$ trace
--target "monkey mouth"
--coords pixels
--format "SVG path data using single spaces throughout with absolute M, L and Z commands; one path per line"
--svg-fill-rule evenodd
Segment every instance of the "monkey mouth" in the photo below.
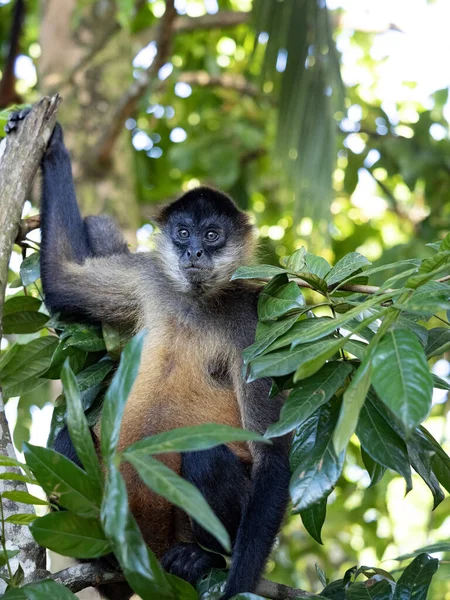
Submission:
M 183 272 L 186 279 L 191 283 L 199 283 L 204 281 L 209 278 L 210 274 L 210 269 L 203 267 L 192 265 L 183 268 Z

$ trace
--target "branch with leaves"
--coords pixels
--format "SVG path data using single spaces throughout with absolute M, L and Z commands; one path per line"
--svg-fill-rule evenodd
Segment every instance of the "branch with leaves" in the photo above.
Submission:
M 14 242 L 20 229 L 20 222 L 22 210 L 49 138 L 53 130 L 60 101 L 58 97 L 44 99 L 37 103 L 27 119 L 26 125 L 20 127 L 16 134 L 2 140 L 0 144 L 0 188 L 2 196 L 2 209 L 0 213 L 0 297 L 0 316 L 4 311 L 4 299 L 7 282 L 9 262 Z M 29 476 L 22 474 L 18 468 L 4 409 L 3 395 L 0 391 L 0 467 L 10 466 L 12 469 L 7 479 L 0 473 L 0 509 L 2 520 L 0 564 L 8 564 L 7 581 L 21 581 L 22 577 L 43 566 L 45 562 L 45 553 L 34 541 L 28 529 L 22 527 L 17 515 L 20 511 L 17 501 L 31 499 L 26 490 L 26 482 L 30 481 Z M 5 590 L 5 582 L 0 581 L 0 592 Z M 0 340 L 3 328 L 0 322 Z M 3 388 L 3 378 L 0 379 Z M 8 539 L 8 549 L 5 543 Z

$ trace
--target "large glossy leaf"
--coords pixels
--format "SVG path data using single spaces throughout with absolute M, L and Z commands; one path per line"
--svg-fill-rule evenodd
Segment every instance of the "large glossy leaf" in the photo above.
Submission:
M 181 452 L 203 450 L 222 444 L 234 441 L 254 441 L 267 442 L 267 440 L 255 432 L 232 427 L 227 425 L 210 423 L 175 429 L 157 434 L 146 438 L 137 442 L 126 449 L 126 455 L 140 455 L 157 454 L 171 452 Z
M 101 496 L 98 489 L 83 470 L 61 454 L 51 449 L 25 444 L 24 451 L 27 464 L 32 470 L 39 483 L 51 500 L 72 511 L 82 516 L 89 517 L 94 517 L 99 515 Z
M 3 312 L 4 317 L 15 313 L 28 312 L 37 312 L 43 302 L 39 299 L 31 296 L 20 295 L 22 296 L 15 296 L 7 300 L 4 305 Z
M 361 267 L 372 264 L 363 256 L 356 252 L 351 252 L 340 259 L 327 275 L 325 279 L 329 286 L 338 283 L 351 275 Z
M 270 265 L 256 265 L 258 266 L 246 267 L 239 267 L 233 274 L 231 278 L 232 280 L 243 279 L 263 279 L 271 278 L 279 274 L 288 272 L 282 268 Z
M 351 585 L 346 592 L 345 600 L 392 600 L 393 586 L 386 580 L 377 581 L 373 579 L 370 579 L 364 582 L 356 582 Z
M 372 382 L 379 396 L 383 401 L 401 420 L 406 431 L 411 431 L 425 419 L 430 410 L 431 406 L 433 383 L 424 352 L 423 348 L 417 338 L 411 331 L 399 329 L 387 332 L 374 351 L 373 360 Z
M 67 416 L 67 424 L 71 440 L 79 458 L 91 482 L 95 497 L 101 498 L 103 483 L 103 475 L 93 441 L 90 429 L 85 416 L 83 407 L 80 396 L 80 390 L 77 381 L 73 372 L 70 368 L 68 359 L 66 359 L 62 370 L 61 377 L 66 398 Z
M 30 529 L 37 543 L 42 546 L 65 556 L 88 559 L 102 556 L 111 551 L 111 545 L 107 540 L 97 519 L 91 518 L 85 518 L 68 511 L 49 513 L 32 523 Z
M 248 381 L 250 382 L 262 377 L 276 377 L 290 374 L 309 359 L 319 356 L 322 352 L 330 349 L 330 346 L 336 342 L 336 340 L 322 340 L 313 344 L 300 346 L 294 350 L 287 349 L 260 356 L 250 362 Z
M 386 471 L 386 467 L 373 460 L 371 456 L 366 452 L 361 445 L 361 454 L 362 460 L 371 480 L 369 487 L 376 485 L 382 478 Z
M 433 511 L 444 499 L 444 494 L 432 469 L 432 462 L 433 454 L 427 439 L 425 439 L 418 429 L 407 439 L 407 449 L 411 464 L 414 469 L 420 476 L 429 488 L 433 495 L 434 502 L 433 507 Z
M 133 465 L 146 485 L 154 491 L 168 500 L 174 505 L 180 508 L 217 539 L 226 550 L 230 552 L 230 539 L 227 531 L 197 488 L 193 485 L 178 475 L 171 469 L 159 461 L 148 456 L 143 457 L 131 452 L 123 452 L 123 458 Z
M 58 342 L 56 337 L 51 336 L 47 336 L 33 340 L 27 344 L 14 346 L 14 358 L 10 361 L 6 363 L 0 371 L 0 379 L 2 387 L 2 391 L 5 398 L 24 394 L 40 385 L 45 381 L 39 381 L 37 377 L 47 369 L 51 361 L 51 357 Z
M 264 287 L 259 296 L 258 303 L 258 316 L 261 321 L 274 321 L 281 317 L 305 306 L 305 301 L 302 293 L 296 283 L 292 282 L 289 283 L 287 275 L 282 274 L 275 277 L 269 284 Z
M 43 313 L 32 311 L 24 311 L 22 312 L 14 312 L 5 316 L 3 320 L 3 330 L 4 334 L 19 334 L 34 333 L 42 329 L 49 320 L 49 317 Z
M 172 589 L 168 577 L 151 551 L 145 544 L 138 526 L 129 509 L 125 483 L 116 466 L 110 461 L 101 515 L 103 527 L 107 537 L 110 541 L 115 555 L 118 560 L 126 578 L 136 593 L 144 600 L 153 600 L 157 598 L 163 600 L 177 600 L 177 596 Z
M 295 343 L 296 346 L 303 344 L 303 337 L 311 328 L 316 329 L 318 324 L 326 322 L 329 323 L 334 320 L 330 317 L 323 316 L 325 317 L 313 317 L 304 319 L 296 323 L 285 333 L 272 342 L 264 351 L 256 353 L 253 358 L 259 355 L 268 353 L 287 346 L 291 346 Z
M 325 258 L 306 252 L 304 257 L 307 269 L 313 274 L 317 275 L 319 278 L 324 279 L 327 274 L 328 274 L 332 267 Z
M 265 437 L 276 437 L 291 431 L 301 424 L 322 405 L 329 401 L 330 399 L 343 384 L 345 380 L 351 372 L 353 368 L 352 364 L 339 361 L 333 361 L 324 365 L 315 375 L 302 381 L 294 386 L 282 408 L 279 421 L 271 425 L 266 432 Z
M 264 333 L 258 338 L 256 342 L 244 350 L 242 354 L 244 362 L 248 362 L 253 358 L 260 354 L 274 342 L 290 330 L 296 322 L 298 315 L 294 315 L 285 319 L 272 323 Z
M 138 372 L 139 364 L 145 335 L 145 331 L 141 331 L 129 342 L 123 351 L 119 367 L 115 374 L 104 400 L 101 425 L 102 436 L 101 437 L 101 443 L 102 453 L 106 463 L 109 461 L 115 453 L 119 438 L 121 422 L 126 401 L 133 385 Z
M 320 500 L 308 509 L 299 512 L 304 526 L 313 539 L 320 544 L 323 544 L 321 536 L 321 531 L 326 518 L 327 498 L 325 497 Z
M 309 346 L 312 350 L 309 356 L 305 358 L 305 361 L 299 366 L 294 374 L 294 383 L 314 375 L 324 365 L 326 361 L 330 359 L 341 349 L 345 342 L 345 338 L 330 339 L 322 340 L 315 343 L 311 346 Z
M 399 580 L 398 580 L 394 596 L 394 600 L 427 600 L 428 590 L 432 578 L 439 566 L 439 561 L 423 553 L 416 557 L 412 562 L 405 570 Z
M 371 391 L 369 394 L 361 410 L 357 427 L 356 432 L 362 446 L 369 456 L 378 463 L 388 468 L 397 472 L 405 478 L 409 491 L 412 487 L 411 473 L 409 463 L 409 459 L 405 443 L 391 426 L 385 412 L 384 415 L 375 403 Z
M 45 500 L 41 498 L 35 496 L 25 491 L 17 490 L 11 491 L 6 491 L 1 494 L 3 498 L 11 500 L 15 502 L 33 505 L 47 506 L 49 503 Z
M 450 493 L 450 458 L 439 443 L 430 433 L 427 429 L 422 426 L 419 429 L 421 436 L 426 439 L 429 445 L 429 452 L 433 455 L 431 459 L 432 470 L 438 480 L 446 490 Z
M 99 385 L 112 370 L 114 366 L 113 362 L 107 357 L 97 362 L 96 362 L 77 374 L 76 379 L 78 385 L 81 392 L 83 392 Z
M 446 267 L 450 261 L 450 251 L 446 250 L 439 252 L 436 254 L 423 260 L 417 274 L 410 277 L 406 283 L 406 286 L 412 288 L 416 288 L 423 285 L 433 278 L 437 277 L 441 270 Z
M 338 418 L 339 403 L 335 401 L 323 406 L 310 418 L 313 424 L 313 430 L 306 426 L 306 431 L 310 430 L 310 434 L 305 437 L 304 433 L 300 433 L 301 442 L 294 440 L 292 451 L 295 455 L 296 466 L 290 482 L 290 492 L 293 504 L 294 513 L 310 508 L 322 499 L 327 497 L 334 488 L 342 470 L 344 458 L 344 452 L 337 456 L 334 450 L 332 439 L 332 434 Z
M 76 600 L 77 597 L 66 587 L 52 580 L 43 580 L 38 582 L 29 584 L 19 588 L 11 588 L 2 598 L 6 600 Z
M 450 328 L 446 327 L 446 328 L 440 327 L 442 328 L 434 328 L 428 331 L 428 342 L 426 348 L 426 354 L 428 358 L 435 356 L 440 355 L 447 351 L 450 347 Z
M 61 370 L 65 360 L 68 358 L 71 367 L 75 374 L 80 372 L 86 360 L 87 352 L 73 346 L 72 346 L 64 350 L 62 342 L 56 348 L 49 367 L 41 376 L 50 379 L 60 379 L 61 375 Z
M 67 349 L 70 347 L 75 347 L 81 350 L 89 352 L 94 352 L 104 350 L 106 349 L 105 343 L 101 334 L 96 328 L 86 326 L 85 328 L 80 328 L 64 340 L 63 348 Z
M 350 384 L 343 395 L 343 400 L 337 425 L 333 435 L 333 441 L 335 450 L 337 454 L 343 451 L 346 447 L 357 426 L 360 411 L 364 403 L 370 386 L 372 364 L 369 356 L 368 359 L 361 364 L 354 375 Z

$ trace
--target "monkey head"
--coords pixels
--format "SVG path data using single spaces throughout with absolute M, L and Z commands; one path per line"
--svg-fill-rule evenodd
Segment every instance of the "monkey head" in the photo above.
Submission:
M 251 261 L 254 249 L 254 232 L 248 216 L 237 208 L 233 201 L 227 195 L 207 187 L 199 187 L 188 192 L 180 198 L 163 209 L 157 218 L 157 222 L 161 230 L 157 237 L 156 252 L 163 270 L 177 290 L 184 292 L 197 291 L 212 293 L 219 291 L 228 285 L 232 274 L 237 268 Z

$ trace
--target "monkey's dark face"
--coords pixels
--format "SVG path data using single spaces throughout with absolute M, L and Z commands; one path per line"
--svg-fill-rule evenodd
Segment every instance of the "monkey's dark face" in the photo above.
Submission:
M 232 273 L 240 266 L 250 261 L 253 249 L 253 232 L 246 215 L 240 211 L 227 196 L 208 188 L 198 188 L 186 194 L 179 200 L 168 206 L 163 212 L 160 219 L 162 235 L 158 239 L 157 250 L 165 271 L 178 290 L 183 291 L 196 290 L 210 292 L 222 289 L 230 280 Z

